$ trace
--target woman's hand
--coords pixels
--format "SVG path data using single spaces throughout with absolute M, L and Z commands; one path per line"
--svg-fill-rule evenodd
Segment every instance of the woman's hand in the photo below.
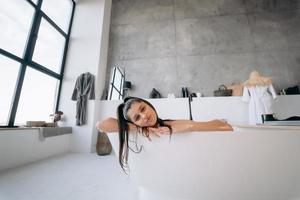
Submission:
M 233 131 L 233 129 L 231 125 L 226 122 L 228 121 L 224 120 L 212 120 L 211 122 L 222 131 L 222 130 L 225 131 Z
M 166 128 L 169 129 L 166 127 L 146 127 L 146 131 L 142 133 L 144 133 L 144 137 L 145 136 L 147 137 L 149 141 L 152 141 L 151 136 L 160 137 L 161 135 L 170 133 L 170 131 L 168 130 L 166 130 Z
M 154 127 L 148 127 L 148 130 L 150 134 L 155 136 L 159 137 L 163 135 L 170 134 L 170 131 L 168 127 L 156 127 L 158 128 Z

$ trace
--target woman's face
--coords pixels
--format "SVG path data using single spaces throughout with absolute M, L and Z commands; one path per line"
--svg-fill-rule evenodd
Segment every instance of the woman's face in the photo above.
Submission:
M 129 110 L 127 111 L 127 115 L 134 124 L 141 127 L 148 127 L 153 126 L 156 124 L 157 120 L 157 115 L 154 109 L 150 106 L 144 102 L 133 102 Z

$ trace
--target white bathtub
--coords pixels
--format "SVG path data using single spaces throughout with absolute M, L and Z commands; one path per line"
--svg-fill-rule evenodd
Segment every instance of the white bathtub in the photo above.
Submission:
M 144 149 L 141 153 L 137 154 L 129 152 L 130 177 L 139 185 L 141 200 L 300 200 L 300 130 L 253 129 L 235 129 L 235 132 L 199 132 L 179 134 L 173 135 L 170 142 L 168 136 L 164 136 L 160 138 L 155 138 L 150 142 L 141 136 L 138 137 L 138 145 L 143 145 Z M 114 133 L 108 133 L 116 155 L 118 151 L 118 135 Z

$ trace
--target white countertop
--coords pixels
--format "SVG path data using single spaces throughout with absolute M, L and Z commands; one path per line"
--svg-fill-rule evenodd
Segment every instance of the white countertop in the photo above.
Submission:
M 279 129 L 284 130 L 282 129 L 287 130 L 300 130 L 300 126 L 290 125 L 283 126 L 283 125 L 255 125 L 239 124 L 235 124 L 237 125 L 233 125 L 234 127 L 241 128 L 263 129 Z

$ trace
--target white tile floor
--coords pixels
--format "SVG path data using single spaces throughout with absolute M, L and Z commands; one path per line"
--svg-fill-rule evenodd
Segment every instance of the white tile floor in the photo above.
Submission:
M 120 200 L 137 200 L 138 196 L 137 187 L 121 170 L 115 155 L 103 156 L 99 156 L 95 154 L 66 154 L 39 161 L 34 163 L 0 172 L 0 200 Z

